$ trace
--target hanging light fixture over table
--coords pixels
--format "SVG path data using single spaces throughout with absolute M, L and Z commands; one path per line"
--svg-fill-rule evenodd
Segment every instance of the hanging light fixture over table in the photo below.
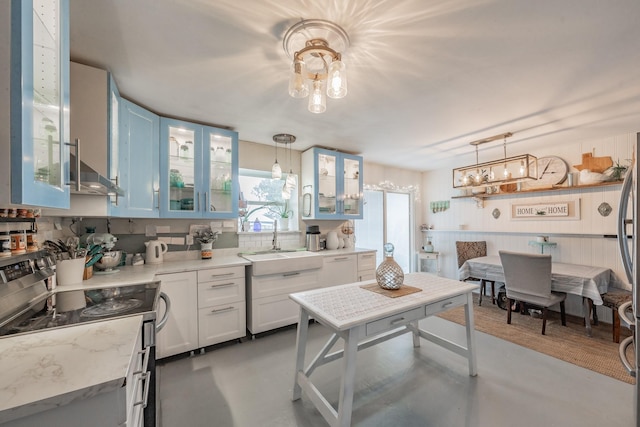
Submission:
M 537 158 L 529 154 L 525 154 L 507 158 L 506 149 L 506 139 L 514 134 L 510 132 L 471 142 L 470 145 L 475 145 L 476 157 L 476 164 L 454 169 L 453 170 L 453 188 L 468 187 L 485 187 L 520 182 L 537 179 Z M 478 163 L 478 146 L 498 139 L 503 139 L 504 153 L 504 158 L 482 163 Z
M 283 40 L 283 48 L 292 60 L 291 71 L 289 82 L 289 94 L 295 98 L 303 98 L 309 96 L 308 110 L 314 113 L 323 113 L 326 109 L 326 96 L 337 99 L 345 97 L 347 93 L 347 79 L 345 65 L 342 61 L 342 54 L 349 47 L 350 41 L 346 32 L 339 26 L 329 21 L 317 19 L 301 20 L 288 29 Z

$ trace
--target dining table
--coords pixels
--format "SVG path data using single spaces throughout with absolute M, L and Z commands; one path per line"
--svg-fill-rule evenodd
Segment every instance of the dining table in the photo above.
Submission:
M 609 286 L 615 279 L 615 275 L 610 268 L 557 262 L 552 262 L 552 277 L 551 290 L 581 296 L 583 300 L 583 311 L 587 335 L 591 336 L 591 312 L 594 305 L 603 305 L 602 294 L 607 292 Z M 458 270 L 459 279 L 463 280 L 469 277 L 504 283 L 505 281 L 501 261 L 497 254 L 469 259 Z

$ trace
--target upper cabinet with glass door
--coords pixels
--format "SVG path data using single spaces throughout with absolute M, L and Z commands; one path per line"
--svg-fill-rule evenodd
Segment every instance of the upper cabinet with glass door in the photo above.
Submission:
M 236 132 L 161 117 L 160 174 L 160 216 L 164 218 L 238 218 L 238 137 Z
M 302 153 L 303 210 L 302 215 L 303 219 L 321 219 L 334 220 L 362 219 L 363 205 L 363 193 L 362 176 L 363 162 L 362 157 L 314 147 Z
M 2 2 L 0 13 L 11 13 L 11 29 L 0 29 L 0 42 L 11 47 L 11 67 L 6 67 L 0 73 L 1 85 L 10 82 L 11 92 L 10 113 L 4 114 L 6 103 L 2 102 L 2 123 L 5 129 L 10 129 L 11 152 L 10 183 L 10 203 L 59 208 L 70 208 L 70 190 L 68 185 L 69 161 L 69 13 L 68 0 L 14 0 Z M 9 180 L 3 180 L 0 198 L 8 202 Z M 3 138 L 1 144 L 6 144 L 9 138 Z M 11 75 L 5 73 L 10 68 Z

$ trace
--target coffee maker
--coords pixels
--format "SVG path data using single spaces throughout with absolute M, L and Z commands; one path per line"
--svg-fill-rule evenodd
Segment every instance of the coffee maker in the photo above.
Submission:
M 320 251 L 321 247 L 320 246 L 320 233 L 319 226 L 315 225 L 307 226 L 306 237 L 306 250 L 314 252 Z

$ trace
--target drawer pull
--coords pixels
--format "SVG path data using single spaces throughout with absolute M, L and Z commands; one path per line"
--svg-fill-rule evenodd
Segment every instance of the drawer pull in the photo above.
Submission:
M 298 272 L 292 272 L 288 273 L 284 273 L 283 276 L 286 277 L 291 276 L 295 276 L 301 274 Z
M 362 258 L 371 258 L 375 255 L 371 254 L 367 254 L 369 255 L 361 255 Z
M 145 381 L 145 388 L 143 394 L 142 400 L 136 402 L 132 405 L 137 406 L 142 405 L 143 408 L 146 408 L 148 403 L 150 381 L 148 377 L 148 373 L 144 373 L 146 374 L 141 375 L 139 379 L 139 381 Z
M 142 373 L 147 371 L 150 353 L 150 347 L 147 347 L 143 350 L 138 352 L 138 354 L 144 354 L 143 364 L 141 369 L 142 370 L 134 371 L 134 375 L 138 374 L 142 374 Z
M 442 305 L 441 307 L 443 308 L 447 308 L 446 307 L 453 304 L 453 301 L 449 301 L 443 304 Z
M 229 311 L 235 309 L 233 308 L 235 307 L 231 306 L 229 307 L 228 307 L 220 309 L 215 309 L 211 310 L 211 313 L 217 313 Z
M 229 283 L 227 283 L 215 285 L 211 285 L 211 288 L 215 288 L 226 287 L 235 285 L 235 283 L 231 282 Z
M 335 256 L 334 261 L 347 260 L 350 258 L 348 257 L 344 256 L 346 257 L 336 257 Z
M 212 275 L 210 277 L 214 278 L 217 277 L 221 277 L 234 275 L 234 272 L 229 272 L 231 273 L 214 274 L 210 274 Z
M 394 325 L 402 322 L 405 321 L 405 318 L 403 317 L 396 319 L 390 322 L 391 325 Z

